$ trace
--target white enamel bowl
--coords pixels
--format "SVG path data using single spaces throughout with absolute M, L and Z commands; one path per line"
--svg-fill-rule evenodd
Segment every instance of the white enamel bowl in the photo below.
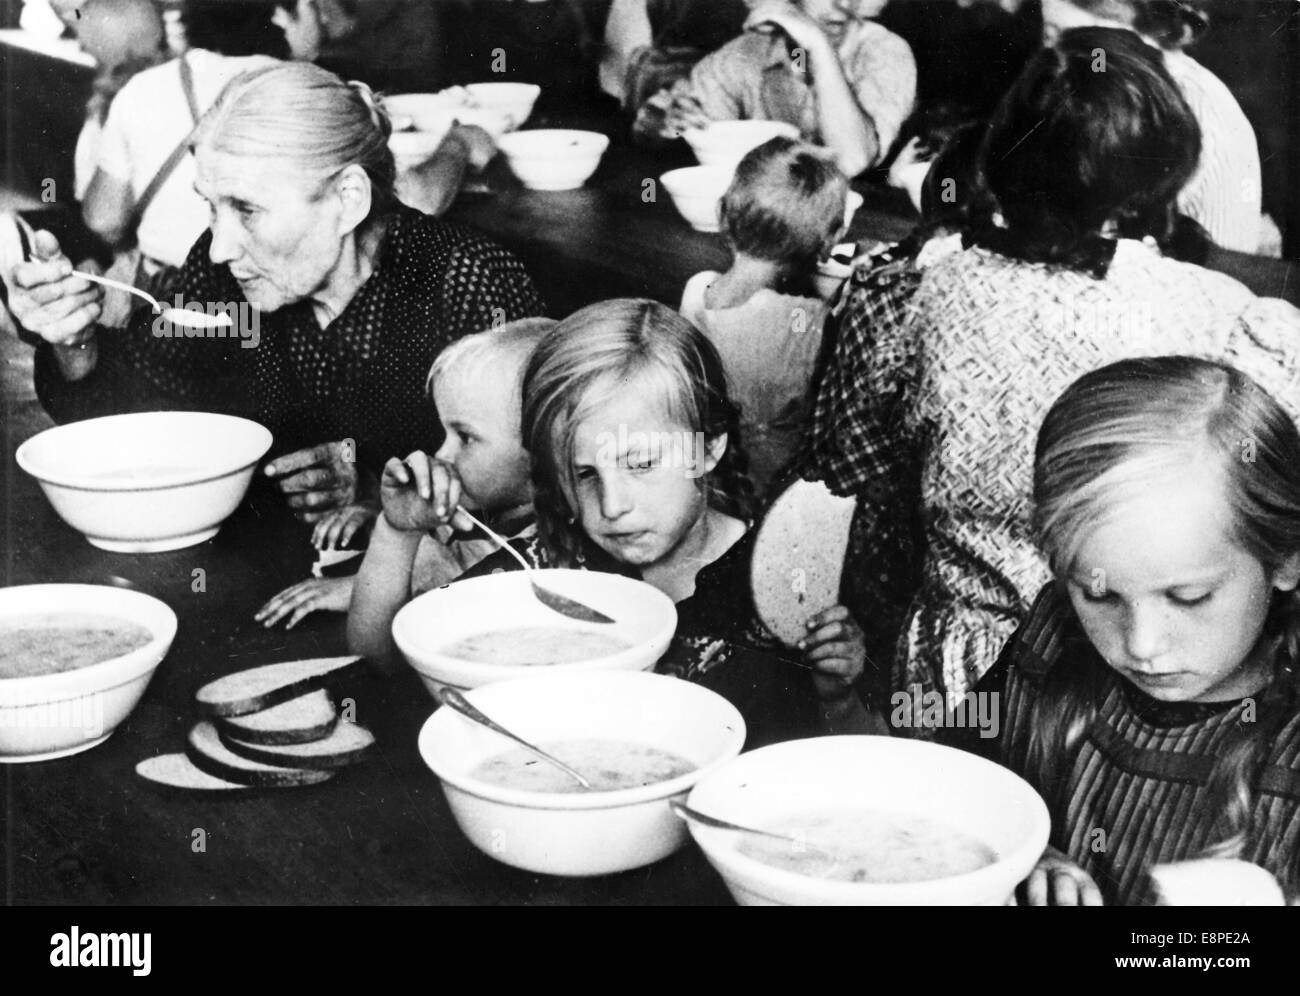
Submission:
M 709 689 L 668 676 L 643 673 L 589 671 L 503 682 L 475 689 L 465 696 L 487 715 L 536 745 L 571 739 L 608 739 L 661 748 L 697 765 L 696 769 L 670 780 L 641 787 L 612 791 L 561 793 L 528 792 L 484 782 L 472 774 L 481 763 L 512 748 L 512 742 L 443 706 L 423 726 L 418 741 L 420 755 L 439 778 L 457 824 L 476 847 L 501 862 L 531 871 L 563 876 L 592 876 L 645 866 L 678 850 L 687 840 L 686 828 L 670 810 L 669 800 L 683 797 L 696 782 L 736 756 L 743 746 L 746 725 L 734 706 Z
M 737 901 L 745 905 L 1004 905 L 1037 862 L 1049 840 L 1050 820 L 1045 803 L 1030 785 L 1009 770 L 973 754 L 927 742 L 888 737 L 824 737 L 780 743 L 742 755 L 699 781 L 687 803 L 707 815 L 758 828 L 800 815 L 860 809 L 929 817 L 973 835 L 997 853 L 997 861 L 970 873 L 927 881 L 898 883 L 856 883 L 816 878 L 766 864 L 739 851 L 740 834 L 692 825 L 690 831 Z
M 74 670 L 35 676 L 6 678 L 0 661 L 0 764 L 53 759 L 87 750 L 106 740 L 137 704 L 157 667 L 170 648 L 178 625 L 174 612 L 160 600 L 138 592 L 108 586 L 53 584 L 21 586 L 0 589 L 0 627 L 20 617 L 65 613 L 107 616 L 139 624 L 153 635 L 147 644 L 124 655 Z
M 532 190 L 557 191 L 580 188 L 595 171 L 609 143 L 608 137 L 596 132 L 565 129 L 538 129 L 510 133 L 499 137 L 498 144 L 511 169 L 524 185 Z
M 23 443 L 16 451 L 18 466 L 38 480 L 49 502 L 63 520 L 84 534 L 90 543 L 105 550 L 136 553 L 176 550 L 210 539 L 244 498 L 256 466 L 272 445 L 272 433 L 256 422 L 228 415 L 177 411 L 118 415 L 65 424 L 44 431 Z

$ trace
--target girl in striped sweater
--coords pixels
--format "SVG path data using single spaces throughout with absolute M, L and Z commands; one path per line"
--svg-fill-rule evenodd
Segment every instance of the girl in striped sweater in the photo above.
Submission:
M 1085 375 L 1063 394 L 1048 413 L 1038 438 L 1034 480 L 1036 530 L 1056 576 L 976 691 L 997 694 L 1002 720 L 994 756 L 1032 782 L 1048 802 L 1054 824 L 1050 847 L 1026 884 L 1029 903 L 1040 905 L 1145 904 L 1158 898 L 1149 873 L 1157 865 L 1199 857 L 1236 857 L 1271 871 L 1293 901 L 1300 883 L 1300 545 L 1300 434 L 1288 414 L 1252 380 L 1227 365 L 1186 357 L 1125 360 Z

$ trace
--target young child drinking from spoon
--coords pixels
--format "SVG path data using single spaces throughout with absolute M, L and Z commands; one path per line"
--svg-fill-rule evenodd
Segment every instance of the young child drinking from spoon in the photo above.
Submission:
M 1188 356 L 1122 361 L 1084 376 L 1066 391 L 1048 413 L 1038 438 L 1034 483 L 1036 529 L 1056 577 L 973 694 L 989 696 L 1002 715 L 998 738 L 970 741 L 1034 783 L 1052 811 L 1050 846 L 1027 882 L 1032 905 L 1146 904 L 1156 899 L 1150 872 L 1158 866 L 1202 857 L 1241 858 L 1273 873 L 1293 900 L 1300 885 L 1300 704 L 1300 434 L 1288 413 L 1252 379 L 1230 367 Z
M 812 616 L 793 663 L 757 621 L 749 580 L 752 502 L 737 430 L 738 412 L 728 396 L 722 362 L 708 339 L 673 309 L 651 301 L 615 300 L 592 305 L 565 319 L 541 341 L 528 364 L 523 387 L 523 442 L 531 458 L 538 535 L 512 544 L 536 567 L 577 567 L 638 577 L 669 595 L 676 602 L 679 620 L 676 636 L 657 670 L 707 685 L 735 702 L 751 726 L 751 744 L 810 734 L 840 721 L 864 665 L 861 631 L 840 605 Z M 507 552 L 497 551 L 467 573 L 520 569 Z
M 257 618 L 269 627 L 287 617 L 290 628 L 312 610 L 349 611 L 349 645 L 354 652 L 385 659 L 392 653 L 390 626 L 395 613 L 414 595 L 449 582 L 497 547 L 467 522 L 452 519 L 451 512 L 459 502 L 511 537 L 531 532 L 533 523 L 527 459 L 519 435 L 520 384 L 530 352 L 555 321 L 529 317 L 459 339 L 441 352 L 429 372 L 428 389 L 446 438 L 434 456 L 418 451 L 387 463 L 381 481 L 382 512 L 377 519 L 361 568 L 355 577 L 308 579 L 280 593 L 259 610 Z M 345 510 L 319 523 L 313 538 L 318 548 L 347 543 L 356 525 Z

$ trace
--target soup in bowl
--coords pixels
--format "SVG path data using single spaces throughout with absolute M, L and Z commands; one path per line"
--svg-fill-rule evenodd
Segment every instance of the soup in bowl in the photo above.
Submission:
M 667 649 L 677 626 L 676 608 L 670 598 L 646 582 L 601 572 L 570 570 L 535 570 L 537 584 L 587 605 L 614 620 L 609 624 L 577 622 L 539 603 L 524 572 L 508 572 L 457 581 L 419 596 L 400 610 L 393 622 L 394 642 L 434 696 L 446 684 L 462 691 L 495 681 L 575 670 L 649 670 Z
M 55 584 L 0 588 L 0 763 L 46 760 L 87 750 L 104 741 L 135 707 L 176 634 L 177 620 L 171 609 L 156 598 L 131 590 L 95 585 Z
M 55 512 L 93 545 L 110 551 L 135 553 L 174 550 L 194 545 L 212 537 L 244 498 L 258 462 L 272 446 L 271 431 L 254 421 L 222 414 L 176 411 L 116 415 L 65 424 L 43 431 L 20 445 L 14 457 L 24 471 L 36 478 Z
M 1029 784 L 1005 768 L 972 754 L 931 743 L 887 737 L 855 736 L 788 741 L 745 754 L 701 780 L 689 796 L 689 805 L 707 815 L 793 838 L 794 844 L 692 825 L 690 831 L 739 904 L 748 905 L 1004 905 L 1037 862 L 1047 843 L 1051 823 L 1045 803 Z
M 588 791 L 559 769 L 540 761 L 500 735 L 447 708 L 438 708 L 419 733 L 420 756 L 439 778 L 457 824 L 475 846 L 493 858 L 521 869 L 557 875 L 588 876 L 622 871 L 652 863 L 679 849 L 687 840 L 685 826 L 670 812 L 669 800 L 683 797 L 693 785 L 740 752 L 747 732 L 736 707 L 709 689 L 668 676 L 633 672 L 571 671 L 547 677 L 523 678 L 476 688 L 465 697 L 488 716 L 573 766 L 595 786 Z

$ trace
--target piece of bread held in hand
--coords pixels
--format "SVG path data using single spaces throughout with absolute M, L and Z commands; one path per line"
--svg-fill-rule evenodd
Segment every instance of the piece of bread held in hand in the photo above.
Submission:
M 205 715 L 217 717 L 240 716 L 268 709 L 317 689 L 328 687 L 332 683 L 352 674 L 362 661 L 361 657 L 338 657 L 299 660 L 267 665 L 233 673 L 205 684 L 196 694 L 198 709 Z
M 855 499 L 836 496 L 821 482 L 796 480 L 773 502 L 759 527 L 751 557 L 751 590 L 758 617 L 774 637 L 793 648 L 808 633 L 806 623 L 813 615 L 839 604 L 844 560 L 855 506 Z
M 239 716 L 217 718 L 215 722 L 223 736 L 233 737 L 249 744 L 276 746 L 310 743 L 329 737 L 338 725 L 338 711 L 328 691 L 324 689 L 318 689 L 263 710 Z

